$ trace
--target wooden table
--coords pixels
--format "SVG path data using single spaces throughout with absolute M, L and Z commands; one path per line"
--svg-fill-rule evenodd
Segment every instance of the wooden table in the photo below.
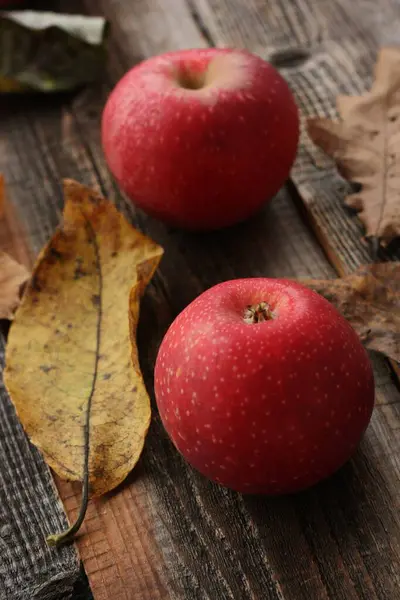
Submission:
M 371 427 L 354 459 L 334 476 L 309 491 L 290 497 L 268 498 L 242 496 L 209 483 L 185 464 L 166 436 L 156 410 L 142 459 L 124 486 L 106 498 L 91 504 L 78 547 L 96 600 L 160 600 L 165 598 L 200 600 L 356 600 L 395 600 L 400 598 L 399 441 L 399 391 L 387 362 L 374 356 L 377 390 L 377 405 Z M 0 115 L 0 171 L 6 175 L 10 196 L 22 210 L 20 215 L 29 228 L 33 251 L 37 252 L 58 222 L 62 205 L 61 179 L 69 176 L 94 187 L 126 207 L 119 191 L 106 168 L 99 140 L 99 120 L 104 102 L 113 84 L 128 68 L 146 56 L 173 49 L 229 43 L 260 51 L 261 19 L 268 18 L 268 0 L 90 0 L 79 2 L 67 0 L 55 4 L 62 10 L 103 14 L 113 23 L 107 74 L 103 84 L 79 94 L 15 100 Z M 135 225 L 165 247 L 165 257 L 143 300 L 138 338 L 142 369 L 148 389 L 153 398 L 153 367 L 161 338 L 174 317 L 203 290 L 226 279 L 251 276 L 332 277 L 337 267 L 345 272 L 352 259 L 345 242 L 329 238 L 329 260 L 310 225 L 309 214 L 289 185 L 255 219 L 226 231 L 196 236 L 165 226 L 137 210 L 129 213 Z M 58 484 L 69 516 L 73 519 L 79 502 L 79 486 Z M 326 241 L 325 233 L 318 230 L 319 240 Z

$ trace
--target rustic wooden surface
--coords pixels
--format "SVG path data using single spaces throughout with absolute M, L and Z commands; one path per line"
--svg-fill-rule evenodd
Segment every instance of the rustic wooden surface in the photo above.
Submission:
M 156 411 L 142 460 L 125 484 L 113 494 L 91 504 L 78 546 L 96 600 L 156 600 L 160 599 L 259 600 L 395 600 L 400 597 L 399 440 L 400 395 L 386 362 L 376 358 L 377 404 L 372 423 L 357 455 L 338 474 L 307 492 L 290 497 L 269 499 L 240 496 L 207 482 L 184 463 L 166 437 Z M 103 84 L 82 94 L 7 101 L 0 106 L 0 172 L 5 173 L 10 196 L 19 210 L 19 219 L 29 232 L 32 251 L 37 252 L 58 221 L 62 204 L 60 180 L 67 176 L 99 188 L 127 212 L 137 226 L 165 247 L 166 255 L 144 299 L 138 336 L 141 364 L 148 390 L 152 394 L 154 360 L 164 332 L 181 309 L 205 288 L 223 280 L 241 276 L 334 277 L 334 270 L 312 232 L 309 220 L 299 206 L 299 199 L 287 188 L 253 220 L 229 230 L 206 235 L 191 235 L 165 226 L 128 207 L 106 169 L 99 141 L 99 116 L 111 85 L 131 66 L 144 57 L 167 50 L 213 44 L 236 44 L 260 51 L 264 42 L 262 20 L 267 20 L 268 3 L 261 0 L 130 0 L 88 0 L 80 2 L 65 0 L 58 3 L 65 10 L 104 14 L 113 24 L 108 71 Z M 341 213 L 329 232 L 318 230 L 320 240 L 329 240 L 329 255 L 336 267 L 351 269 L 355 253 L 367 257 L 365 248 L 352 239 L 345 251 L 336 242 L 343 218 Z M 79 502 L 79 486 L 57 482 L 70 519 L 75 516 Z

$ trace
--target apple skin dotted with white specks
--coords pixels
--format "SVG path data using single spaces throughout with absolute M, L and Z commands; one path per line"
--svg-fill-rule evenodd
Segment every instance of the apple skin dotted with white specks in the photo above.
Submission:
M 171 325 L 160 347 L 155 368 L 155 393 L 160 414 L 166 429 L 177 448 L 195 468 L 214 481 L 241 492 L 250 493 L 280 494 L 306 488 L 337 470 L 352 455 L 370 420 L 374 403 L 374 381 L 370 361 L 354 330 L 330 303 L 316 293 L 292 281 L 258 278 L 228 281 L 209 289 L 188 306 Z M 275 319 L 249 325 L 243 319 L 245 307 L 267 301 L 275 314 Z
M 120 80 L 108 99 L 102 118 L 102 144 L 109 167 L 121 186 L 133 202 L 150 214 L 172 224 L 193 229 L 214 229 L 233 224 L 247 218 L 274 196 L 287 178 L 296 154 L 299 132 L 298 110 L 287 83 L 270 64 L 246 51 L 215 48 L 178 51 L 151 58 L 134 67 Z M 179 78 L 186 73 L 206 73 L 209 77 L 208 84 L 200 89 L 185 89 L 179 85 Z

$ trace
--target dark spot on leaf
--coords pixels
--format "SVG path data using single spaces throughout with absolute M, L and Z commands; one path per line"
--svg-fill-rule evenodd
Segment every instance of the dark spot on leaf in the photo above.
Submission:
M 41 290 L 41 286 L 39 281 L 37 277 L 37 275 L 33 275 L 31 282 L 31 286 L 34 291 L 40 292 Z
M 87 275 L 87 272 L 82 269 L 81 264 L 80 264 L 76 266 L 74 273 L 74 280 L 77 280 Z
M 389 119 L 391 122 L 395 122 L 397 120 L 397 116 L 396 115 L 392 115 Z
M 118 254 L 118 252 L 117 251 L 113 251 L 111 254 L 111 258 L 112 256 L 113 258 L 117 256 Z
M 68 323 L 67 326 L 68 329 L 70 329 L 74 326 L 70 323 Z
M 76 280 L 87 275 L 87 272 L 83 269 L 82 268 L 84 261 L 83 257 L 79 256 L 75 259 L 76 268 L 75 266 L 74 277 L 75 281 Z
M 56 335 L 60 335 L 61 333 L 61 331 L 57 328 L 54 330 Z
M 98 294 L 93 294 L 91 299 L 93 304 L 93 306 L 97 307 L 100 306 L 100 295 Z
M 91 478 L 97 480 L 102 480 L 102 479 L 104 475 L 104 469 L 101 467 L 96 467 L 92 470 L 91 474 Z M 100 450 L 99 454 L 101 455 L 101 447 Z M 97 449 L 99 452 L 99 447 Z
M 55 368 L 52 366 L 44 365 L 40 365 L 40 367 L 39 367 L 41 371 L 47 374 L 48 373 Z
M 111 378 L 112 374 L 110 373 L 105 373 L 103 376 L 103 380 L 109 380 Z
M 63 254 L 56 249 L 57 248 L 51 247 L 50 250 L 50 255 L 55 258 L 59 260 L 63 258 Z
M 135 385 L 132 389 L 132 392 L 135 393 L 137 392 L 137 388 Z

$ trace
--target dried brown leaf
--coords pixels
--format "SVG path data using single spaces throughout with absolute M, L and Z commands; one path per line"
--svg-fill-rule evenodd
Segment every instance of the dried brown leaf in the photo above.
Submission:
M 7 197 L 7 192 L 4 178 L 0 173 L 0 249 L 8 254 L 21 264 L 30 270 L 33 262 L 32 257 L 32 253 L 29 246 L 28 236 L 21 222 L 18 218 L 17 212 Z
M 334 159 L 340 172 L 347 180 L 361 185 L 361 191 L 350 195 L 346 199 L 346 204 L 359 212 L 359 216 L 365 227 L 367 237 L 377 238 L 385 246 L 400 234 L 400 48 L 382 48 L 375 69 L 375 79 L 370 91 L 359 97 L 339 96 L 337 100 L 337 106 L 341 121 L 337 122 L 327 119 L 309 119 L 307 124 L 308 132 L 312 140 Z
M 353 326 L 361 340 L 368 349 L 377 351 L 400 363 L 400 263 L 394 262 L 363 265 L 356 272 L 343 278 L 331 280 L 322 280 L 306 279 L 301 282 L 321 294 L 333 304 Z
M 29 272 L 26 267 L 8 254 L 13 253 L 16 258 L 26 258 L 24 251 L 24 244 L 20 244 L 21 252 L 13 252 L 15 246 L 19 245 L 14 243 L 14 237 L 11 233 L 10 226 L 10 207 L 6 200 L 6 195 L 4 179 L 0 173 L 0 319 L 12 319 L 15 311 L 19 304 L 23 287 L 29 276 Z
M 12 319 L 17 308 L 20 302 L 22 292 L 24 285 L 29 278 L 29 273 L 25 267 L 17 262 L 7 254 L 0 250 L 0 319 Z

